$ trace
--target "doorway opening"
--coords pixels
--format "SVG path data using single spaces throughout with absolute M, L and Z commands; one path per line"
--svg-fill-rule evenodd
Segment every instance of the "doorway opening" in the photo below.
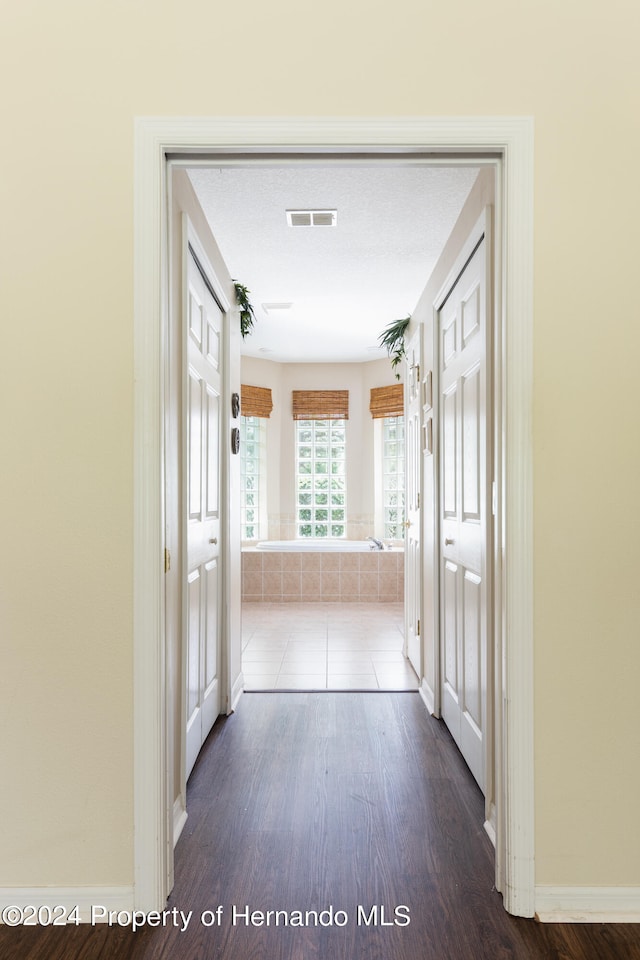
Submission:
M 422 673 L 419 527 L 414 501 L 407 521 L 405 483 L 415 492 L 420 488 L 421 452 L 406 458 L 403 389 L 411 366 L 406 357 L 394 368 L 378 339 L 389 323 L 412 314 L 481 168 L 465 161 L 447 164 L 418 159 L 340 157 L 271 159 L 204 158 L 186 171 L 230 274 L 250 289 L 255 321 L 241 348 L 241 484 L 243 672 L 245 690 L 296 689 L 418 689 Z M 292 411 L 292 399 L 312 386 L 330 407 L 322 411 Z M 345 410 L 336 409 L 330 390 L 343 394 Z M 413 379 L 420 351 L 413 345 Z M 405 461 L 417 475 L 406 478 Z
M 166 638 L 163 617 L 164 602 L 163 551 L 165 519 L 162 489 L 162 425 L 164 417 L 163 373 L 166 356 L 166 240 L 168 229 L 166 197 L 167 159 L 234 150 L 243 155 L 269 152 L 290 157 L 293 148 L 297 153 L 401 153 L 406 156 L 429 150 L 434 157 L 486 157 L 492 150 L 498 164 L 505 160 L 497 205 L 503 261 L 508 267 L 499 285 L 504 296 L 500 324 L 505 377 L 501 381 L 498 407 L 503 445 L 499 452 L 498 503 L 500 564 L 497 591 L 500 656 L 495 659 L 508 667 L 498 679 L 497 716 L 500 808 L 496 828 L 496 883 L 510 912 L 529 917 L 533 912 L 532 697 L 531 683 L 532 589 L 531 566 L 530 438 L 531 380 L 531 263 L 532 129 L 530 120 L 518 118 L 364 120 L 330 119 L 247 120 L 242 118 L 192 120 L 138 120 L 136 130 L 135 230 L 136 329 L 135 564 L 135 902 L 139 909 L 156 909 L 163 903 L 170 880 L 171 854 L 169 758 L 166 747 L 170 711 L 166 698 Z M 509 715 L 502 712 L 502 703 L 510 703 Z

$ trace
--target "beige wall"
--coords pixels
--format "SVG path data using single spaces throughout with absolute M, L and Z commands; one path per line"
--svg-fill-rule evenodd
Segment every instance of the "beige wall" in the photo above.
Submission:
M 271 388 L 274 407 L 266 427 L 268 535 L 270 539 L 291 539 L 295 537 L 295 430 L 291 412 L 292 391 L 303 389 L 347 389 L 349 393 L 349 418 L 346 425 L 347 538 L 360 539 L 374 534 L 375 503 L 374 498 L 374 423 L 369 410 L 371 387 L 388 385 L 394 381 L 393 370 L 388 359 L 357 363 L 279 363 L 245 356 L 242 360 L 242 383 Z
M 137 115 L 533 115 L 535 119 L 535 328 L 534 332 L 536 877 L 539 883 L 581 885 L 640 885 L 638 677 L 640 673 L 637 498 L 640 476 L 636 383 L 640 325 L 626 279 L 635 277 L 640 200 L 638 189 L 638 6 L 625 0 L 424 3 L 410 0 L 390 4 L 330 1 L 311 7 L 285 0 L 224 5 L 196 0 L 82 2 L 34 0 L 3 6 L 0 34 L 0 79 L 3 92 L 1 350 L 2 422 L 2 736 L 0 763 L 5 775 L 0 885 L 124 885 L 132 883 L 132 487 L 133 118 Z M 332 57 L 310 55 L 309 41 Z

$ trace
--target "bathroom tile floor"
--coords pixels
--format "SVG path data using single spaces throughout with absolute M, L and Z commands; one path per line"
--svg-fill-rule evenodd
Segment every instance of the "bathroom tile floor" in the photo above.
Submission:
M 242 664 L 246 690 L 418 690 L 418 679 L 408 660 L 403 655 L 403 603 L 285 603 L 251 602 L 242 606 L 243 642 Z

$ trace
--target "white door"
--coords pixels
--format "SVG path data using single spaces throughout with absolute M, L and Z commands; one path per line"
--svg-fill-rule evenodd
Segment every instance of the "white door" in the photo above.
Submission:
M 405 432 L 406 454 L 405 507 L 405 631 L 406 654 L 418 676 L 422 678 L 421 639 L 421 542 L 420 533 L 421 445 L 420 365 L 422 325 L 420 325 L 406 347 L 407 366 L 406 371 L 405 404 L 406 428 Z
M 190 773 L 202 745 L 220 711 L 220 584 L 219 580 L 220 530 L 220 425 L 222 311 L 214 295 L 212 287 L 190 248 L 186 259 L 185 306 L 186 334 L 186 387 L 185 391 L 187 468 L 186 503 L 187 557 L 185 594 L 186 610 L 186 776 Z
M 487 716 L 487 568 L 489 553 L 487 546 L 488 502 L 487 463 L 492 463 L 486 452 L 490 429 L 487 381 L 488 350 L 486 255 L 484 236 L 461 274 L 454 282 L 438 312 L 438 325 L 440 360 L 440 533 L 441 537 L 440 626 L 442 698 L 442 716 L 480 787 L 485 790 L 485 740 Z

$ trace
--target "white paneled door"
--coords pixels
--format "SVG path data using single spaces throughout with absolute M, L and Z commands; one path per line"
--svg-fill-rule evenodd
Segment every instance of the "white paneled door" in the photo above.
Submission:
M 187 608 L 186 626 L 186 776 L 190 773 L 203 743 L 220 711 L 220 585 L 219 581 L 220 525 L 220 410 L 223 314 L 202 266 L 189 248 L 185 277 L 186 363 L 186 425 L 187 463 L 186 501 L 187 557 L 185 599 Z
M 421 638 L 421 541 L 420 502 L 421 476 L 421 442 L 420 365 L 422 324 L 408 343 L 405 351 L 407 360 L 405 396 L 406 430 L 405 437 L 406 455 L 405 501 L 406 505 L 405 534 L 405 622 L 406 654 L 418 676 L 422 678 Z
M 480 787 L 485 790 L 485 741 L 487 718 L 487 574 L 488 552 L 487 547 L 488 515 L 487 448 L 490 425 L 487 382 L 488 344 L 487 314 L 486 241 L 483 237 L 461 273 L 447 292 L 438 313 L 440 364 L 440 530 L 441 537 L 440 630 L 442 697 L 442 716 Z

